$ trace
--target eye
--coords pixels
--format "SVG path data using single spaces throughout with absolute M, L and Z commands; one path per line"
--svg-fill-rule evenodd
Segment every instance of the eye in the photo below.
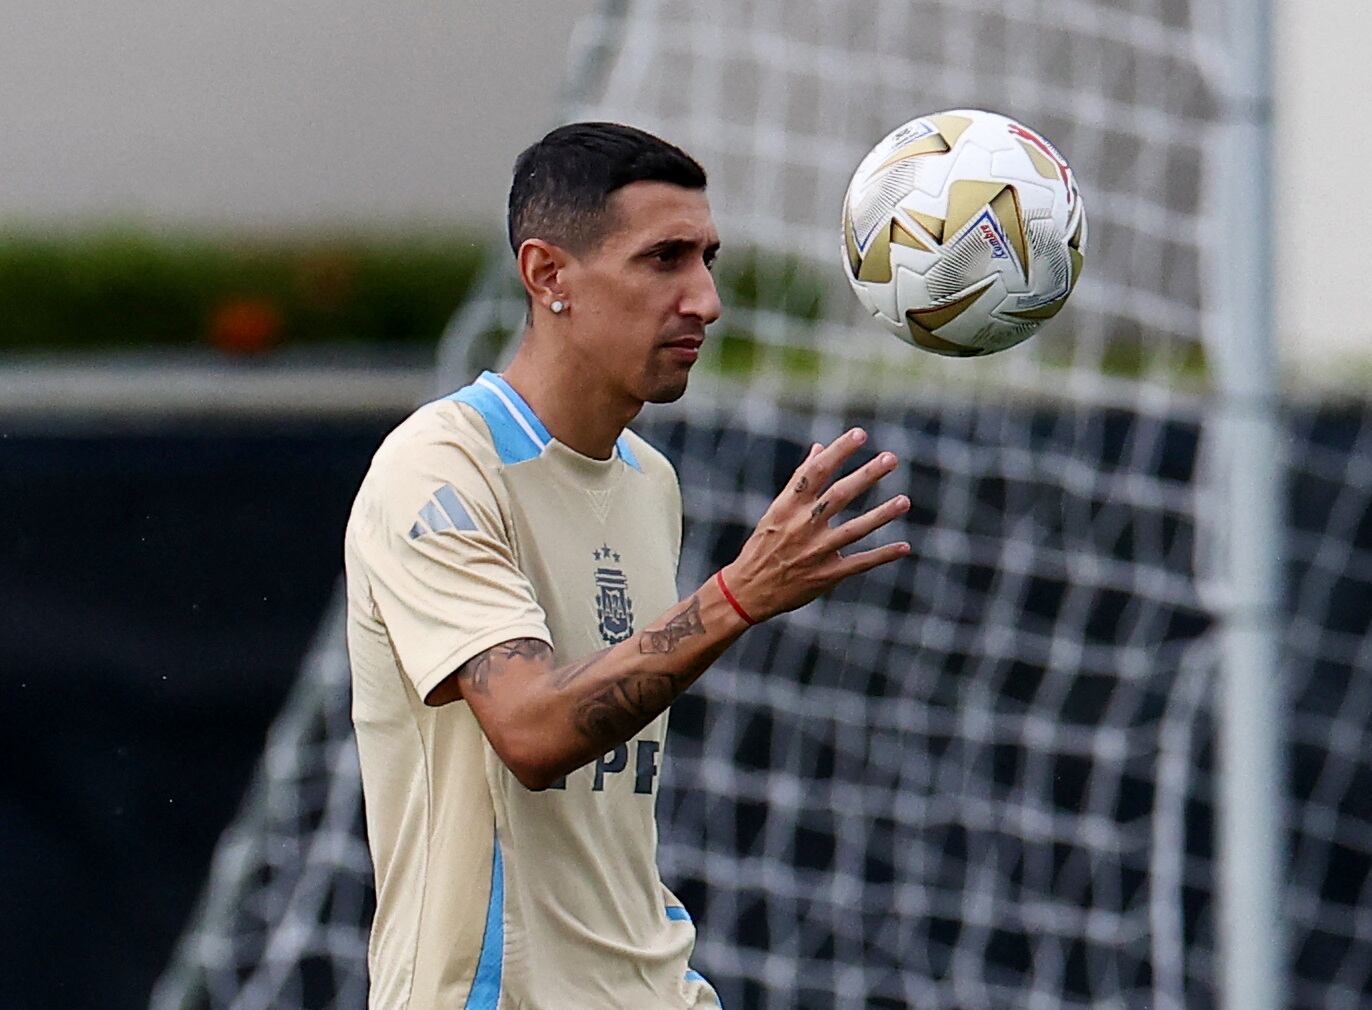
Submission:
M 654 268 L 659 270 L 668 271 L 676 268 L 681 263 L 682 253 L 680 249 L 669 245 L 650 252 L 648 258 Z

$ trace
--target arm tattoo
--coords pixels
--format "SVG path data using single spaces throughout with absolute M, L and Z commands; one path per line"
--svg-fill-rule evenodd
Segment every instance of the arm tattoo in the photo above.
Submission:
M 824 500 L 820 500 L 814 507 L 811 512 L 812 518 L 817 519 L 823 516 L 828 508 L 828 502 Z
M 660 630 L 647 629 L 640 637 L 639 648 L 642 654 L 665 654 L 673 651 L 682 639 L 705 633 L 705 628 L 699 616 L 699 601 L 694 595 L 685 609 L 679 614 L 670 619 Z
M 665 671 L 629 674 L 595 691 L 577 704 L 573 719 L 578 730 L 589 739 L 623 740 L 635 733 L 669 706 L 691 681 L 689 673 Z M 639 637 L 639 652 L 648 655 L 663 655 L 673 652 L 682 640 L 705 633 L 698 597 L 693 596 L 682 611 L 668 620 L 660 629 L 647 629 Z
M 490 680 L 496 674 L 503 671 L 506 662 L 516 657 L 525 660 L 551 657 L 552 651 L 546 642 L 532 638 L 520 638 L 504 642 L 482 652 L 465 663 L 457 672 L 464 693 L 470 690 L 483 694 L 488 693 Z
M 627 676 L 587 697 L 577 705 L 574 718 L 578 730 L 589 739 L 627 739 L 663 711 L 685 687 L 687 678 L 679 674 L 653 673 L 648 675 Z
M 576 662 L 559 668 L 552 672 L 552 682 L 555 689 L 564 689 L 597 664 L 605 657 L 612 647 L 606 647 Z

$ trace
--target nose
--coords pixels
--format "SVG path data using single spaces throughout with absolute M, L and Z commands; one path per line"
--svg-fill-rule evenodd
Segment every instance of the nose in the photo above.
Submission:
M 688 287 L 683 296 L 679 311 L 684 315 L 700 318 L 703 325 L 708 325 L 719 318 L 722 308 L 715 282 L 714 274 L 701 262 L 692 272 Z

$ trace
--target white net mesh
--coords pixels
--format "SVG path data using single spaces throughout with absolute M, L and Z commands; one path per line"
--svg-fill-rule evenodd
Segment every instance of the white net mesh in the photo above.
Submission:
M 1205 0 L 804 2 L 617 2 L 580 36 L 585 55 L 570 118 L 617 118 L 658 132 L 694 153 L 710 172 L 710 199 L 726 246 L 719 270 L 727 315 L 712 330 L 685 402 L 651 411 L 637 427 L 677 462 L 688 516 L 681 585 L 692 588 L 732 555 L 809 444 L 860 422 L 903 460 L 914 558 L 843 586 L 829 598 L 751 632 L 676 705 L 660 807 L 663 874 L 695 916 L 701 940 L 695 960 L 732 1008 L 1183 1007 L 1213 1003 L 1211 624 L 1196 590 L 1193 565 L 1206 386 L 1200 339 L 1216 59 Z M 988 359 L 949 362 L 909 350 L 862 318 L 839 269 L 838 212 L 850 171 L 871 143 L 914 114 L 959 106 L 994 108 L 1043 130 L 1074 164 L 1093 229 L 1085 278 L 1064 314 L 1023 348 Z M 219 850 L 204 906 L 153 1001 L 156 1008 L 362 1007 L 369 881 L 348 719 L 347 674 L 336 609 L 272 738 L 253 796 Z M 1367 610 L 1372 435 L 1354 408 L 1295 415 L 1297 534 L 1292 546 L 1296 611 L 1286 671 L 1293 681 L 1296 824 L 1291 897 L 1299 1006 L 1365 1006 L 1372 981 L 1369 713 Z M 507 272 L 496 272 L 445 343 L 441 387 L 454 388 L 508 350 L 524 305 Z

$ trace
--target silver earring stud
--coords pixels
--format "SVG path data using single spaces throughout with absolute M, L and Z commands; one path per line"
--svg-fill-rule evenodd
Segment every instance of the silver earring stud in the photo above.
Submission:
M 566 307 L 565 303 L 560 300 L 555 300 L 550 304 L 551 311 L 555 314 L 560 314 Z

